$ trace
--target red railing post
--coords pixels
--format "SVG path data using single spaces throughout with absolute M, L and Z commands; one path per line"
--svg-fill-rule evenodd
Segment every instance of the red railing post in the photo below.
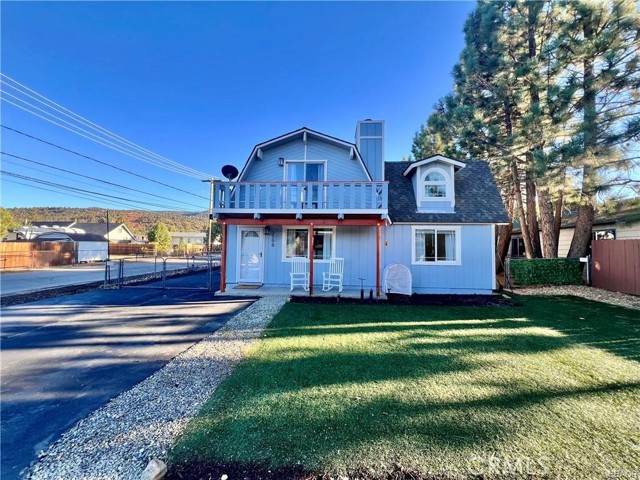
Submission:
M 309 263 L 309 293 L 311 297 L 313 294 L 313 289 L 314 267 L 314 251 L 313 253 L 314 247 L 314 242 L 313 229 L 314 231 L 313 223 L 310 223 L 308 229 L 308 233 Z
M 226 222 L 222 222 L 222 247 L 221 252 L 220 289 L 221 293 L 224 293 L 226 289 L 226 265 L 227 243 L 227 226 Z
M 380 298 L 381 290 L 381 225 L 379 222 L 376 227 L 376 296 Z

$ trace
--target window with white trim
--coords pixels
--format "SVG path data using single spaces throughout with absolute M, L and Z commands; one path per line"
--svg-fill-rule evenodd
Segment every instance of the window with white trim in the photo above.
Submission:
M 450 198 L 450 192 L 449 177 L 441 168 L 429 168 L 422 178 L 421 195 L 422 199 L 427 200 L 446 200 Z
M 285 178 L 287 182 L 322 182 L 326 181 L 327 170 L 325 161 L 299 161 L 287 161 L 285 165 Z M 289 202 L 289 208 L 318 208 L 323 198 L 324 187 L 319 183 L 313 183 L 306 185 L 299 185 L 293 184 L 288 186 L 288 197 L 284 200 Z
M 434 198 L 447 198 L 447 183 L 445 178 L 443 174 L 439 172 L 433 171 L 426 174 L 424 183 L 425 193 L 425 197 Z
M 594 231 L 592 233 L 592 240 L 615 240 L 616 238 L 616 230 L 617 229 L 614 228 L 610 229 L 606 229 Z
M 283 261 L 290 261 L 295 257 L 304 257 L 308 258 L 309 254 L 308 229 L 297 227 L 283 227 Z M 335 251 L 336 232 L 334 227 L 318 227 L 313 229 L 314 243 L 313 255 L 314 261 L 329 261 Z
M 320 182 L 325 181 L 326 177 L 325 161 L 286 161 L 286 181 L 303 182 Z
M 412 229 L 412 264 L 438 264 L 459 265 L 461 262 L 461 238 L 460 227 L 444 226 L 414 226 Z

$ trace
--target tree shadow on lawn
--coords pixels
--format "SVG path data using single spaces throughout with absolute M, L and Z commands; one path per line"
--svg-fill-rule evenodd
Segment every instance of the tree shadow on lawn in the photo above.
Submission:
M 551 328 L 565 335 L 567 339 L 574 343 L 598 348 L 629 360 L 640 362 L 640 311 L 616 306 L 572 296 L 532 296 L 528 297 L 518 297 L 518 302 L 524 302 L 527 318 L 538 325 Z
M 549 470 L 540 478 L 555 478 L 569 472 L 569 478 L 605 478 L 608 471 L 627 470 L 633 468 L 633 460 L 616 458 L 608 468 L 598 464 L 585 466 L 585 457 L 600 452 L 590 452 L 589 442 L 584 442 L 582 448 L 567 452 L 548 449 L 539 460 L 526 446 L 514 444 L 528 426 L 534 426 L 536 418 L 527 418 L 526 412 L 535 415 L 548 402 L 603 396 L 632 392 L 640 387 L 640 381 L 621 385 L 608 385 L 592 388 L 517 393 L 467 401 L 430 402 L 405 402 L 389 397 L 367 400 L 352 397 L 344 399 L 341 411 L 323 415 L 313 411 L 313 405 L 305 404 L 285 409 L 275 408 L 238 416 L 223 412 L 198 421 L 199 432 L 189 438 L 190 447 L 180 442 L 173 454 L 170 473 L 180 472 L 180 477 L 171 474 L 168 478 L 207 478 L 200 474 L 209 469 L 222 475 L 240 469 L 246 474 L 239 478 L 323 478 L 340 474 L 358 478 L 485 478 L 471 473 L 478 470 L 478 461 L 483 462 L 493 454 L 499 459 L 529 459 L 546 462 Z M 543 438 L 557 448 L 579 444 L 577 439 L 566 442 Z M 520 470 L 501 478 L 520 478 Z
M 292 305 L 288 308 L 295 308 L 288 321 L 280 322 L 266 333 L 270 336 L 300 335 L 299 329 L 304 329 L 304 335 L 322 335 L 344 333 L 371 333 L 397 330 L 418 331 L 418 337 L 423 329 L 436 330 L 449 330 L 455 323 L 470 329 L 493 323 L 501 328 L 522 327 L 522 321 L 530 325 L 550 328 L 565 336 L 568 342 L 599 348 L 630 360 L 640 361 L 640 312 L 636 310 L 615 306 L 571 296 L 517 296 L 518 308 L 500 307 L 496 308 L 388 306 L 365 305 L 355 306 L 343 306 Z M 329 316 L 324 309 L 334 309 Z
M 545 423 L 574 422 L 585 399 L 602 401 L 607 412 L 619 414 L 613 396 L 632 394 L 640 387 L 640 375 L 588 382 L 562 376 L 546 383 L 527 371 L 528 355 L 551 354 L 583 344 L 591 345 L 604 335 L 602 347 L 625 358 L 637 358 L 637 346 L 617 342 L 637 321 L 629 317 L 630 324 L 617 329 L 599 319 L 630 315 L 628 310 L 563 299 L 526 299 L 524 309 L 496 308 L 490 309 L 401 307 L 382 316 L 376 307 L 288 305 L 274 321 L 257 351 L 221 386 L 172 452 L 172 471 L 188 477 L 187 472 L 244 471 L 243 478 L 279 478 L 266 475 L 277 472 L 284 478 L 321 478 L 326 472 L 349 471 L 365 478 L 442 478 L 453 468 L 463 468 L 473 454 L 497 451 L 509 456 L 528 451 L 520 440 Z M 585 433 L 567 425 L 567 438 L 550 438 L 549 458 L 566 456 L 562 446 L 580 444 Z M 522 361 L 520 369 L 505 374 L 499 361 L 483 358 L 492 354 Z M 549 414 L 548 407 L 557 401 L 570 401 L 570 409 Z M 587 447 L 569 453 L 581 463 Z M 394 464 L 410 467 L 404 474 L 394 473 Z M 614 466 L 629 466 L 624 458 L 615 458 Z M 435 476 L 416 476 L 428 466 Z M 582 473 L 599 468 L 596 464 L 588 466 Z M 585 466 L 577 464 L 567 467 L 579 469 Z

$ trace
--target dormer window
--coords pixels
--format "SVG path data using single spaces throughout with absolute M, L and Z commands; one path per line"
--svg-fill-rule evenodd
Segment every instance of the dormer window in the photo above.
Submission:
M 449 175 L 441 168 L 429 168 L 424 174 L 422 178 L 422 183 L 420 187 L 422 200 L 449 200 L 451 196 L 451 188 L 449 184 Z
M 425 175 L 424 190 L 425 197 L 430 198 L 447 198 L 447 184 L 445 176 L 441 173 L 437 171 L 430 171 Z
M 434 156 L 412 163 L 404 170 L 403 176 L 411 179 L 414 189 L 417 213 L 455 213 L 455 178 L 456 172 L 465 167 L 464 163 L 439 155 Z

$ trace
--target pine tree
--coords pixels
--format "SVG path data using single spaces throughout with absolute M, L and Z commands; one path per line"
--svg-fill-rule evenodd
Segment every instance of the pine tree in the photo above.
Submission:
M 597 195 L 620 185 L 640 185 L 640 180 L 632 177 L 634 167 L 638 167 L 638 142 L 640 135 L 640 14 L 634 1 L 624 0 L 609 2 L 584 2 L 576 0 L 567 0 L 558 3 L 557 15 L 562 15 L 563 27 L 559 36 L 563 46 L 561 60 L 565 65 L 566 87 L 574 92 L 574 110 L 569 126 L 571 130 L 571 139 L 567 145 L 567 150 L 573 150 L 573 166 L 582 169 L 582 186 L 578 200 L 579 207 L 575 230 L 568 256 L 576 257 L 585 255 L 590 241 Z
M 443 150 L 456 153 L 459 159 L 483 158 L 488 160 L 512 217 L 519 219 L 527 256 L 556 256 L 563 202 L 574 197 L 564 184 L 567 168 L 582 168 L 583 178 L 578 223 L 570 255 L 582 255 L 589 241 L 595 195 L 617 185 L 629 185 L 638 180 L 629 177 L 633 162 L 638 162 L 638 139 L 640 132 L 640 90 L 638 48 L 640 41 L 639 14 L 631 0 L 619 0 L 612 3 L 582 2 L 578 0 L 479 2 L 465 24 L 465 45 L 454 71 L 454 92 L 437 103 L 434 111 L 414 138 L 413 151 L 416 158 Z M 506 251 L 508 227 L 503 229 L 498 252 Z M 539 244 L 538 214 L 543 242 Z

